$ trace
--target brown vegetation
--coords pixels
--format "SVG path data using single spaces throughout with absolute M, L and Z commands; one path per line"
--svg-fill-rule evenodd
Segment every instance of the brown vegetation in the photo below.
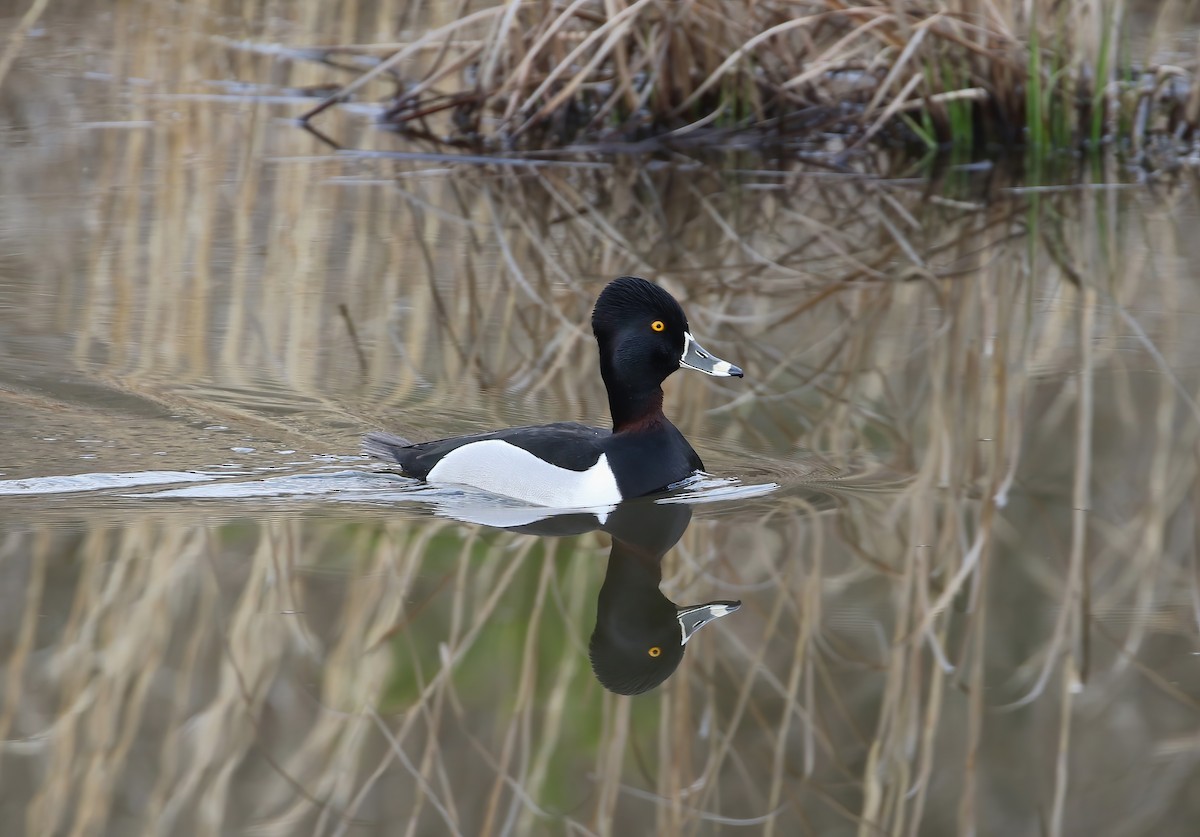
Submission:
M 441 20 L 446 4 L 416 4 L 414 35 L 400 44 L 325 48 L 316 53 L 325 62 L 380 55 L 374 66 L 305 114 L 305 120 L 355 95 L 372 79 L 392 80 L 383 120 L 409 135 L 491 150 L 658 139 L 677 143 L 728 138 L 837 151 L 875 139 L 919 146 L 998 150 L 1029 146 L 1040 155 L 1052 149 L 1095 147 L 1107 140 L 1141 153 L 1145 146 L 1186 150 L 1199 122 L 1200 88 L 1193 84 L 1197 54 L 1165 62 L 1154 55 L 1186 10 L 1170 3 L 1146 24 L 1152 33 L 1140 54 L 1129 54 L 1126 4 L 1121 0 L 1052 2 L 945 0 L 911 3 L 852 0 L 729 0 L 582 2 L 498 2 L 471 4 L 457 19 Z

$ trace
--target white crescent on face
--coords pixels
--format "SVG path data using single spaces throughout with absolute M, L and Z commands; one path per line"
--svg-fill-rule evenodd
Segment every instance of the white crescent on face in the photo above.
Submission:
M 469 486 L 536 505 L 558 508 L 582 509 L 617 504 L 622 498 L 616 480 L 605 454 L 601 454 L 594 465 L 582 472 L 558 467 L 511 443 L 497 439 L 489 439 L 463 445 L 448 453 L 426 475 L 427 482 Z

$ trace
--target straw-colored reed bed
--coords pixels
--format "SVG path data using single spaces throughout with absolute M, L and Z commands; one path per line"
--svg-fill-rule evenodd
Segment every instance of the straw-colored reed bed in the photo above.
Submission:
M 778 170 L 753 173 L 601 162 L 593 166 L 432 171 L 426 164 L 322 157 L 265 102 L 180 98 L 167 80 L 129 98 L 120 78 L 108 103 L 129 125 L 20 145 L 4 164 L 5 332 L 54 350 L 19 362 L 52 378 L 78 378 L 164 409 L 162 436 L 196 436 L 162 464 L 187 468 L 229 453 L 195 429 L 211 422 L 319 452 L 352 452 L 359 429 L 376 424 L 450 432 L 545 416 L 599 420 L 605 408 L 585 319 L 596 290 L 613 274 L 635 272 L 663 282 L 685 299 L 696 333 L 748 371 L 744 383 L 671 380 L 670 412 L 716 471 L 785 485 L 774 497 L 700 513 L 664 567 L 664 589 L 677 601 L 736 594 L 746 606 L 701 635 L 677 674 L 655 693 L 633 700 L 604 693 L 587 669 L 586 642 L 607 545 L 600 536 L 544 541 L 391 509 L 237 503 L 217 507 L 111 499 L 5 505 L 0 542 L 0 822 L 16 833 L 500 834 L 761 832 L 766 834 L 1191 833 L 1197 818 L 1197 718 L 1196 379 L 1196 190 L 1012 192 L 996 182 L 986 204 L 963 191 Z M 206 34 L 183 35 L 173 52 L 116 19 L 110 51 L 131 78 L 212 78 L 221 65 L 256 72 L 269 60 L 240 50 L 212 53 Z M 76 420 L 73 404 L 35 374 L 0 386 L 0 411 L 21 397 L 23 426 L 38 427 L 39 409 L 116 438 L 126 414 L 105 402 Z M 88 102 L 18 62 L 8 75 L 57 121 Z M 16 458 L 41 449 L 6 420 L 0 438 Z M 153 5 L 143 31 L 162 33 L 177 12 Z M 125 440 L 117 454 L 160 449 L 155 437 Z M 818 462 L 844 480 L 804 480 Z
M 1121 0 L 1038 0 L 882 2 L 871 0 L 633 0 L 557 3 L 523 0 L 494 0 L 460 4 L 412 2 L 402 36 L 386 44 L 328 45 L 305 56 L 330 63 L 365 62 L 369 67 L 304 114 L 307 121 L 337 102 L 377 99 L 380 81 L 391 87 L 381 119 L 410 136 L 476 148 L 504 150 L 661 140 L 667 143 L 728 143 L 801 148 L 837 159 L 873 140 L 918 150 L 953 149 L 968 154 L 1028 149 L 1033 158 L 1114 144 L 1149 165 L 1175 165 L 1193 149 L 1200 117 L 1200 85 L 1194 84 L 1200 14 L 1194 2 L 1142 5 Z

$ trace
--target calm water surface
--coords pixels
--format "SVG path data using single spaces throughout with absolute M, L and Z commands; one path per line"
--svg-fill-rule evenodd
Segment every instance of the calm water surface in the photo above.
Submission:
M 102 13 L 52 4 L 0 88 L 0 834 L 1194 834 L 1200 811 L 1200 574 L 1196 551 L 1200 359 L 1200 214 L 1194 182 L 1024 191 L 991 170 L 886 182 L 742 156 L 575 158 L 568 164 L 475 166 L 337 152 L 287 121 L 310 103 L 302 88 L 347 77 L 246 46 L 388 40 L 387 17 L 330 4 L 317 13 L 142 2 Z M 600 287 L 624 272 L 650 277 L 680 297 L 703 344 L 747 370 L 744 381 L 678 374 L 667 383 L 667 407 L 712 474 L 612 521 L 543 514 L 470 492 L 416 485 L 357 456 L 361 433 L 381 427 L 419 438 L 551 420 L 608 421 L 587 314 Z M 664 684 L 632 699 L 605 691 L 588 657 L 595 628 L 663 605 L 739 599 L 743 607 L 699 631 Z M 321 127 L 356 149 L 416 150 L 371 127 L 369 106 L 331 113 Z M 1083 174 L 1088 182 L 1130 180 L 1117 169 Z

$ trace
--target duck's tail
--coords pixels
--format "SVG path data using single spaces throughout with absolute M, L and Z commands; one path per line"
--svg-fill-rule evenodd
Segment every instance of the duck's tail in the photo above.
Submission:
M 400 452 L 413 444 L 408 440 L 398 436 L 382 432 L 373 432 L 366 435 L 362 442 L 362 452 L 367 455 L 384 461 L 403 464 L 403 459 Z

